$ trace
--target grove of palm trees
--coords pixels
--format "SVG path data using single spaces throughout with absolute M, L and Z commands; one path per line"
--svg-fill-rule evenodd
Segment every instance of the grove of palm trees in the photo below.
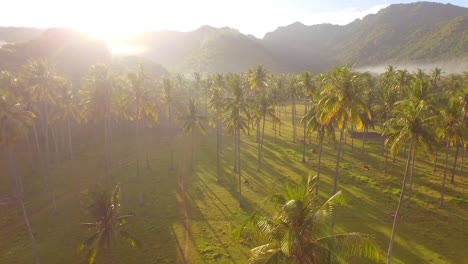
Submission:
M 104 64 L 93 65 L 82 79 L 69 79 L 63 76 L 46 60 L 33 59 L 16 71 L 0 71 L 0 263 L 336 263 L 468 263 L 468 228 L 468 189 L 466 162 L 468 146 L 468 73 L 448 74 L 438 67 L 428 73 L 421 70 L 413 72 L 391 66 L 382 74 L 360 72 L 346 65 L 322 73 L 274 74 L 260 64 L 240 73 L 150 75 L 142 65 L 128 70 L 116 69 Z

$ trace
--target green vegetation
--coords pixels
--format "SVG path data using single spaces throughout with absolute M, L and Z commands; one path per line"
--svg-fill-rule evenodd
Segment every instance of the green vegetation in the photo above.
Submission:
M 262 66 L 256 66 L 244 74 L 151 75 L 141 65 L 131 72 L 114 70 L 103 64 L 92 65 L 87 76 L 76 85 L 60 75 L 45 60 L 32 60 L 18 71 L 0 73 L 0 141 L 5 157 L 0 160 L 0 195 L 0 262 L 13 263 L 84 263 L 90 259 L 98 263 L 243 263 L 262 263 L 266 255 L 273 253 L 282 260 L 296 262 L 327 258 L 333 263 L 340 263 L 341 257 L 352 263 L 383 262 L 392 263 L 459 263 L 468 259 L 465 249 L 467 233 L 464 224 L 468 219 L 465 168 L 468 108 L 468 74 L 446 75 L 439 68 L 428 74 L 422 71 L 411 73 L 391 67 L 380 76 L 357 72 L 346 65 L 316 76 L 306 72 L 299 75 L 272 75 Z M 240 228 L 247 215 L 253 214 L 270 223 L 256 222 L 261 232 Z M 124 240 L 138 246 L 134 236 L 143 244 L 138 250 L 129 250 Z M 443 165 L 435 157 L 442 151 L 446 153 Z M 90 232 L 83 232 L 80 222 L 95 229 Z M 340 195 L 347 201 L 343 206 L 334 203 Z M 273 195 L 277 204 L 263 202 Z M 121 227 L 131 215 L 131 220 L 123 232 Z M 90 194 L 90 200 L 83 199 L 82 192 Z M 89 249 L 90 254 L 81 253 L 78 248 Z M 319 243 L 330 255 L 315 247 Z M 446 178 L 451 168 L 451 182 Z

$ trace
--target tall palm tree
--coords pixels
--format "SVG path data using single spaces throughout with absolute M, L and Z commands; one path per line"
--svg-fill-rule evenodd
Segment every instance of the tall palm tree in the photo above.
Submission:
M 391 153 L 394 154 L 399 150 L 402 145 L 409 144 L 409 148 L 405 171 L 403 179 L 399 201 L 394 217 L 392 231 L 388 249 L 387 262 L 389 264 L 391 263 L 392 252 L 397 225 L 401 207 L 403 201 L 409 168 L 410 163 L 413 158 L 416 149 L 423 148 L 429 151 L 435 138 L 434 125 L 435 116 L 428 116 L 428 112 L 422 104 L 418 104 L 410 100 L 405 100 L 397 103 L 395 110 L 391 118 L 386 122 L 385 127 L 384 135 L 388 136 L 385 143 L 390 149 Z
M 39 264 L 40 262 L 36 243 L 24 202 L 23 187 L 21 177 L 18 175 L 16 163 L 13 152 L 13 148 L 17 142 L 27 135 L 27 126 L 31 123 L 34 116 L 33 112 L 25 111 L 25 107 L 14 98 L 11 92 L 0 90 L 0 146 L 5 147 L 8 155 L 10 174 L 15 184 L 15 197 L 21 210 L 23 217 L 32 246 L 35 264 Z
M 453 99 L 448 102 L 448 104 L 443 111 L 443 125 L 442 132 L 446 142 L 445 164 L 444 169 L 442 183 L 441 194 L 439 207 L 443 209 L 444 205 L 445 185 L 448 167 L 448 155 L 451 142 L 455 146 L 462 144 L 465 131 L 462 122 L 462 107 L 459 101 Z
M 287 93 L 289 98 L 289 102 L 291 103 L 292 116 L 293 136 L 293 143 L 295 143 L 297 134 L 296 129 L 296 101 L 299 95 L 299 91 L 298 82 L 297 76 L 289 76 L 289 80 L 287 89 Z
M 378 248 L 372 236 L 355 232 L 351 233 L 331 234 L 328 225 L 335 217 L 336 206 L 342 202 L 341 192 L 338 192 L 322 204 L 315 193 L 316 178 L 310 177 L 297 187 L 286 186 L 285 194 L 272 196 L 271 200 L 276 204 L 274 213 L 264 215 L 254 214 L 249 218 L 237 229 L 237 235 L 243 232 L 251 236 L 260 244 L 251 250 L 251 256 L 248 263 L 346 263 L 350 257 L 361 257 L 379 261 Z
M 220 182 L 221 172 L 221 148 L 222 126 L 222 110 L 224 102 L 224 98 L 223 94 L 225 83 L 224 76 L 219 73 L 215 75 L 213 82 L 211 86 L 210 93 L 211 95 L 208 103 L 211 111 L 214 115 L 213 119 L 215 120 L 216 131 L 217 139 L 217 181 Z
M 172 128 L 173 130 L 173 123 L 172 125 L 173 119 L 174 109 L 176 102 L 177 98 L 176 97 L 176 93 L 173 81 L 168 77 L 166 77 L 162 79 L 162 92 L 161 96 L 162 104 L 167 107 L 168 124 L 170 132 L 169 131 L 170 135 L 174 134 L 173 133 Z M 173 171 L 174 169 L 174 153 L 173 144 L 174 144 L 172 136 L 171 135 L 170 137 L 171 160 L 170 170 Z
M 31 97 L 36 104 L 38 111 L 37 113 L 41 122 L 42 131 L 45 139 L 44 146 L 45 151 L 44 156 L 44 168 L 45 166 L 44 180 L 50 201 L 54 211 L 57 211 L 57 207 L 55 199 L 55 194 L 53 189 L 50 185 L 50 169 L 51 165 L 49 136 L 50 130 L 50 117 L 51 107 L 56 103 L 57 93 L 57 76 L 53 67 L 46 60 L 31 60 L 28 64 L 24 66 L 23 71 L 26 86 L 29 91 Z
M 101 135 L 99 132 L 98 127 L 96 127 L 96 138 L 97 142 L 101 141 L 100 138 L 102 138 L 103 146 L 102 158 L 104 171 L 107 176 L 110 171 L 111 162 L 110 153 L 110 132 L 111 134 L 110 124 L 112 115 L 115 105 L 115 79 L 111 72 L 105 64 L 96 64 L 91 67 L 82 87 L 78 92 L 80 99 L 80 107 L 81 111 L 80 115 L 80 119 L 82 122 L 98 124 L 102 126 Z
M 307 105 L 308 107 L 308 101 L 313 99 L 314 87 L 313 79 L 313 75 L 310 72 L 306 71 L 300 75 L 299 80 L 302 90 L 303 88 L 304 102 L 304 116 L 307 115 L 308 110 Z M 306 133 L 307 123 L 303 121 L 303 129 L 304 127 L 303 136 L 303 153 L 302 162 L 305 163 L 306 161 Z
M 122 237 L 133 247 L 139 247 L 140 245 L 136 238 L 126 231 L 123 228 L 129 218 L 135 216 L 132 214 L 120 215 L 121 205 L 121 192 L 120 185 L 118 185 L 111 191 L 106 190 L 99 187 L 96 187 L 87 191 L 83 194 L 83 203 L 93 218 L 93 222 L 80 223 L 84 227 L 93 230 L 93 233 L 83 241 L 79 248 L 81 251 L 87 248 L 88 252 L 87 259 L 90 264 L 94 263 L 96 255 L 102 250 L 106 250 L 109 264 L 114 264 L 114 259 L 112 251 L 112 245 L 116 235 L 118 234 Z
M 324 114 L 322 117 L 322 123 L 327 124 L 335 120 L 337 126 L 340 130 L 340 137 L 338 145 L 333 189 L 333 193 L 336 193 L 339 170 L 339 166 L 342 142 L 345 129 L 349 122 L 359 128 L 363 127 L 361 113 L 365 113 L 369 119 L 371 119 L 370 112 L 365 102 L 361 96 L 360 89 L 362 85 L 362 74 L 355 72 L 347 66 L 344 66 L 340 68 L 334 68 L 329 74 L 326 80 L 326 85 L 322 93 L 322 99 L 318 102 L 324 110 Z
M 187 106 L 187 111 L 186 115 L 181 116 L 179 120 L 183 121 L 182 132 L 191 134 L 191 167 L 193 172 L 194 154 L 194 133 L 197 128 L 203 135 L 207 134 L 202 122 L 206 119 L 205 116 L 201 116 L 198 112 L 197 106 L 194 98 L 189 98 Z
M 256 106 L 258 114 L 257 128 L 257 132 L 260 136 L 258 144 L 258 152 L 257 171 L 261 171 L 262 161 L 262 156 L 263 144 L 265 129 L 266 115 L 274 115 L 274 110 L 271 106 L 270 101 L 267 97 L 267 93 L 266 89 L 268 86 L 267 79 L 268 81 L 268 76 L 267 72 L 262 65 L 258 65 L 249 71 L 247 76 L 250 88 L 256 93 Z M 260 131 L 260 120 L 263 120 L 262 131 Z
M 240 132 L 248 130 L 248 120 L 250 119 L 249 104 L 246 97 L 246 91 L 243 86 L 242 81 L 238 75 L 233 74 L 229 76 L 227 81 L 230 94 L 230 97 L 226 98 L 224 111 L 227 132 L 235 135 L 235 156 L 237 161 L 235 170 L 238 175 L 239 195 L 238 199 L 241 207 L 243 205 L 242 198 L 241 165 L 240 155 L 241 147 Z
M 144 198 L 143 195 L 143 182 L 140 175 L 140 161 L 139 157 L 141 141 L 140 140 L 140 133 L 141 121 L 146 115 L 155 120 L 156 120 L 157 116 L 155 102 L 154 90 L 150 88 L 142 66 L 140 64 L 138 70 L 127 73 L 127 76 L 129 88 L 127 98 L 127 106 L 131 108 L 134 112 L 131 116 L 135 121 L 136 157 L 136 166 L 137 178 L 140 184 L 140 203 L 143 203 Z

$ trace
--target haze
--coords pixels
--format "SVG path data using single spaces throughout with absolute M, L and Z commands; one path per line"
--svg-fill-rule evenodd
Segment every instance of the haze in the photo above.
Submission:
M 53 27 L 63 27 L 77 29 L 105 39 L 124 38 L 141 31 L 164 30 L 191 31 L 203 25 L 210 25 L 216 27 L 222 27 L 226 26 L 240 30 L 243 34 L 251 34 L 261 38 L 268 32 L 278 27 L 298 21 L 308 25 L 322 23 L 345 24 L 371 13 L 375 13 L 392 3 L 405 3 L 414 1 L 374 0 L 357 1 L 353 0 L 313 1 L 297 0 L 293 1 L 267 0 L 250 1 L 246 0 L 230 1 L 203 0 L 197 1 L 178 0 L 170 1 L 146 1 L 142 0 L 126 1 L 93 0 L 71 1 L 46 0 L 42 1 L 19 0 L 3 2 L 0 12 L 0 26 L 18 26 L 48 28 Z M 453 5 L 468 6 L 467 1 L 463 0 L 450 1 Z M 448 1 L 440 1 L 446 4 Z

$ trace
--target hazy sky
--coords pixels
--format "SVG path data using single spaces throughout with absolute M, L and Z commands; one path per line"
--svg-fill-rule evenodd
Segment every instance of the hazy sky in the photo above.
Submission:
M 415 2 L 403 0 L 259 0 L 238 0 L 232 1 L 212 0 L 76 0 L 6 0 L 1 4 L 0 15 L 0 26 L 60 27 L 66 27 L 78 29 L 102 37 L 119 37 L 146 30 L 169 30 L 188 31 L 196 29 L 203 25 L 209 25 L 217 27 L 227 26 L 238 29 L 243 33 L 262 37 L 265 33 L 273 30 L 280 26 L 288 25 L 296 21 L 300 21 L 307 25 L 322 23 L 345 24 L 370 13 L 374 13 L 392 3 Z M 468 0 L 452 0 L 439 2 L 468 7 Z

